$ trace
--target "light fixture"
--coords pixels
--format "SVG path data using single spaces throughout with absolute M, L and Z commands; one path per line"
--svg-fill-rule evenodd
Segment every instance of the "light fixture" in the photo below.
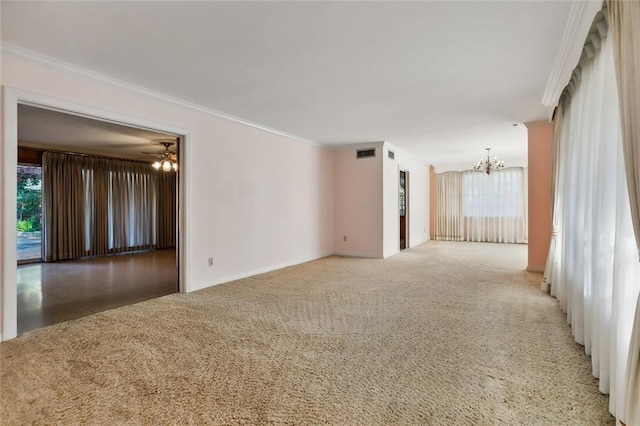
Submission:
M 152 162 L 152 167 L 157 170 L 161 170 L 165 172 L 177 171 L 178 167 L 177 162 L 173 160 L 174 153 L 168 148 L 175 143 L 172 141 L 157 141 L 166 148 L 157 154 L 160 158 L 153 163 Z
M 487 152 L 487 156 L 486 159 L 482 158 L 478 161 L 478 163 L 474 166 L 473 170 L 486 173 L 488 175 L 495 171 L 498 171 L 504 168 L 504 161 L 498 160 L 496 156 L 492 161 L 490 157 L 490 152 L 491 148 L 485 148 Z

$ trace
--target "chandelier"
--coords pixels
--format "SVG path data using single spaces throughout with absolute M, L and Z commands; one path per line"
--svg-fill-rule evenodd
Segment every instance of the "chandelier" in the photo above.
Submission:
M 172 141 L 160 141 L 159 143 L 165 147 L 165 149 L 157 154 L 159 159 L 155 161 L 152 165 L 153 168 L 157 170 L 161 170 L 165 172 L 177 171 L 178 165 L 176 161 L 174 160 L 175 154 L 168 148 L 175 143 Z
M 487 152 L 487 156 L 486 159 L 482 158 L 480 159 L 473 169 L 474 171 L 483 172 L 488 175 L 495 171 L 498 171 L 504 168 L 504 161 L 498 160 L 496 156 L 492 161 L 490 158 L 490 152 L 491 148 L 485 148 Z

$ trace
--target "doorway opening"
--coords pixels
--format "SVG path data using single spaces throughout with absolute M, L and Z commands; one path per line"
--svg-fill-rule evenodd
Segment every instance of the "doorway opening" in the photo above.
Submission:
M 18 153 L 16 207 L 16 331 L 18 335 L 34 329 L 180 291 L 178 214 L 180 201 L 179 167 L 179 152 L 182 139 L 179 135 L 68 112 L 32 104 L 17 104 L 17 149 Z M 153 164 L 160 160 L 172 163 L 169 170 L 154 168 Z
M 408 207 L 408 172 L 404 171 L 400 171 L 399 182 L 399 217 L 400 221 L 399 234 L 399 238 L 400 250 L 403 250 L 408 247 Z

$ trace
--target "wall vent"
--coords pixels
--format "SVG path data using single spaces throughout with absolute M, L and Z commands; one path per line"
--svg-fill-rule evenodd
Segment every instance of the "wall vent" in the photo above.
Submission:
M 395 153 L 393 151 L 389 150 L 388 153 L 388 157 L 391 159 L 395 159 Z
M 365 149 L 357 150 L 357 157 L 358 159 L 362 158 L 375 157 L 375 148 L 371 148 L 369 149 Z

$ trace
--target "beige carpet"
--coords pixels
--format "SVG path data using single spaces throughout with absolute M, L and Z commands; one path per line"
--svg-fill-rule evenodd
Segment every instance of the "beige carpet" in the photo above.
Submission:
M 538 290 L 540 275 L 525 273 L 526 246 L 477 243 L 432 242 L 385 260 L 331 257 L 186 295 L 176 294 L 30 332 L 17 339 L 1 344 L 1 424 L 29 424 L 333 424 L 342 425 L 401 424 L 467 425 L 488 424 L 596 425 L 614 423 L 607 410 L 608 398 L 599 393 L 582 348 L 574 342 L 556 301 Z

